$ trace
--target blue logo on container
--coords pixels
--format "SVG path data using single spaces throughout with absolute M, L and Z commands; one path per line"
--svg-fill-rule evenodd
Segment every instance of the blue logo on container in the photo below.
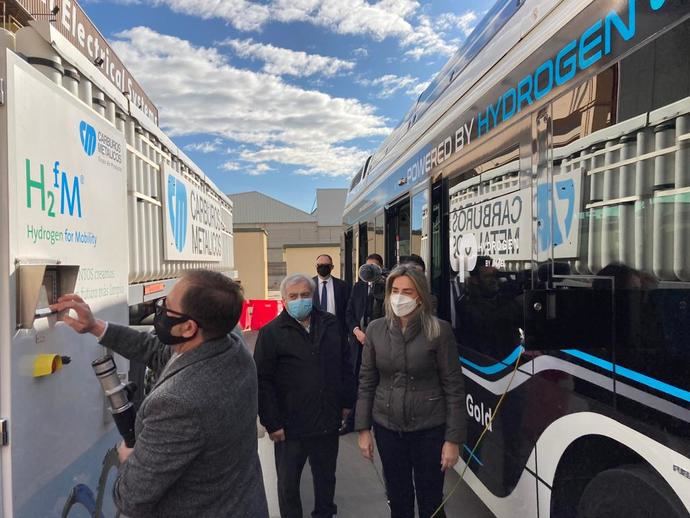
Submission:
M 82 146 L 87 156 L 91 156 L 95 153 L 97 141 L 97 135 L 94 127 L 90 125 L 84 121 L 81 121 L 79 130 L 80 132 L 80 138 Z
M 170 174 L 168 178 L 168 194 L 167 199 L 170 222 L 177 250 L 182 252 L 186 244 L 187 224 L 187 191 L 185 185 Z
M 572 229 L 575 213 L 575 182 L 571 179 L 555 182 L 553 195 L 549 184 L 538 185 L 537 192 L 538 216 L 539 225 L 538 232 L 539 252 L 545 252 L 553 243 L 554 247 L 564 243 L 569 237 Z M 564 214 L 560 214 L 554 198 L 567 202 L 567 209 Z

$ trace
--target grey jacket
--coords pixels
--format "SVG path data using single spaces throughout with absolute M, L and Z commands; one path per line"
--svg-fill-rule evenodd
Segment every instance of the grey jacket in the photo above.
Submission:
M 453 332 L 448 322 L 439 320 L 440 336 L 432 341 L 427 340 L 422 330 L 420 319 L 411 320 L 403 335 L 397 318 L 390 327 L 386 319 L 382 318 L 371 322 L 366 332 L 367 339 L 363 351 L 355 424 L 356 431 L 370 429 L 373 421 L 390 430 L 404 432 L 423 430 L 446 424 L 445 440 L 460 444 L 462 437 L 464 384 Z
M 182 518 L 268 518 L 268 513 L 261 469 L 258 456 L 256 425 L 257 407 L 257 377 L 253 360 L 239 338 L 233 335 L 209 342 L 176 358 L 167 366 L 172 351 L 154 336 L 110 323 L 101 344 L 130 359 L 145 363 L 159 374 L 157 383 L 141 405 L 136 418 L 136 444 L 130 458 L 121 466 L 114 488 L 115 503 L 122 513 L 131 518 L 149 517 Z

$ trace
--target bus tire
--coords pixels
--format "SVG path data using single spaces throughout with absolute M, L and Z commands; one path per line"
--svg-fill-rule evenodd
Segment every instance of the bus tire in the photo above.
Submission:
M 577 512 L 577 518 L 687 518 L 690 517 L 679 499 L 662 478 L 651 468 L 641 465 L 619 467 L 606 470 L 595 476 L 587 485 L 579 501 Z

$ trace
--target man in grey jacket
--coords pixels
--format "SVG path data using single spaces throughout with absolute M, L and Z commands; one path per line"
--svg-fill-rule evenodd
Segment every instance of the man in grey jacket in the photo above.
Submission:
M 64 296 L 51 308 L 57 311 L 74 310 L 76 318 L 65 316 L 64 321 L 77 332 L 95 334 L 101 344 L 130 359 L 145 363 L 158 373 L 158 380 L 138 411 L 135 428 L 136 444 L 131 450 L 122 443 L 118 448 L 121 465 L 114 489 L 114 499 L 119 510 L 128 517 L 267 518 L 268 512 L 257 448 L 256 420 L 257 410 L 257 375 L 251 356 L 243 346 L 239 337 L 229 334 L 239 318 L 243 299 L 240 287 L 222 274 L 200 270 L 187 273 L 157 305 L 154 325 L 157 337 L 121 326 L 95 319 L 88 305 L 77 295 Z

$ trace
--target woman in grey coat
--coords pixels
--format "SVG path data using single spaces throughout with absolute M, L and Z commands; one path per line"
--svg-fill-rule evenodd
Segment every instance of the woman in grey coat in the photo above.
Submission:
M 426 277 L 417 269 L 400 265 L 387 278 L 385 303 L 386 317 L 371 322 L 367 329 L 360 376 L 355 427 L 359 432 L 359 448 L 366 459 L 373 460 L 372 424 L 383 466 L 392 518 L 414 518 L 415 492 L 420 518 L 430 518 L 442 503 L 444 472 L 458 462 L 461 437 L 463 382 L 453 331 L 449 324 L 433 316 L 431 297 Z M 445 516 L 442 511 L 434 516 Z

